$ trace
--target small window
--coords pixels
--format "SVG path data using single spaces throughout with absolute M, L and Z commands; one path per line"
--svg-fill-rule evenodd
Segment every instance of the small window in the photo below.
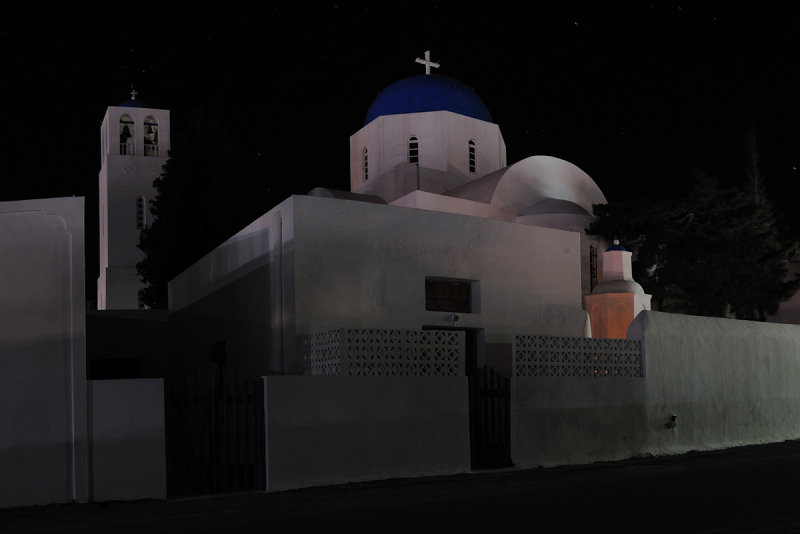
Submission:
M 426 310 L 465 313 L 477 313 L 477 282 L 469 280 L 448 279 L 444 278 L 427 277 L 425 281 Z
M 476 145 L 474 140 L 469 140 L 468 145 L 468 165 L 470 173 L 476 173 Z
M 134 123 L 132 119 L 129 115 L 125 114 L 120 117 L 120 155 L 134 155 Z
M 158 141 L 158 122 L 151 116 L 147 116 L 144 121 L 144 156 L 159 156 Z
M 409 138 L 408 149 L 408 153 L 409 163 L 416 164 L 419 162 L 419 149 L 418 138 L 414 136 Z
M 363 150 L 363 175 L 364 181 L 367 181 L 369 177 L 368 166 L 368 151 L 366 147 Z

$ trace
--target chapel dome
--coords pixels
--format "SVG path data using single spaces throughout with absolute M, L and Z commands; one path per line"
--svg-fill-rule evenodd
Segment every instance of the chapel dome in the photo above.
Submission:
M 432 75 L 417 75 L 402 79 L 389 85 L 380 92 L 371 105 L 367 113 L 364 124 L 368 124 L 377 117 L 385 115 L 404 114 L 434 111 L 449 111 L 488 122 L 493 122 L 491 115 L 484 103 L 474 90 L 462 82 L 446 76 L 430 74 Z
M 592 216 L 594 205 L 607 203 L 605 196 L 595 182 L 583 171 L 572 163 L 555 157 L 539 155 L 532 156 L 446 192 L 446 195 L 490 204 L 519 216 L 559 213 Z
M 131 107 L 148 108 L 150 107 L 147 103 L 140 100 L 129 99 L 120 104 L 119 107 Z

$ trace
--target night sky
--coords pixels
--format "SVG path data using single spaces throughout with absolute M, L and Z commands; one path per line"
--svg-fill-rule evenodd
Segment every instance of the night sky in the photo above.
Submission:
M 682 2 L 560 3 L 557 9 L 526 2 L 527 13 L 500 2 L 431 3 L 398 1 L 391 8 L 329 3 L 276 2 L 262 5 L 263 14 L 236 3 L 205 11 L 197 5 L 187 12 L 142 3 L 114 11 L 106 4 L 24 12 L 0 18 L 0 89 L 5 127 L 0 135 L 0 200 L 77 195 L 87 197 L 87 248 L 95 247 L 97 179 L 100 156 L 99 129 L 107 106 L 127 101 L 132 85 L 144 103 L 171 110 L 174 137 L 194 109 L 207 106 L 218 112 L 242 147 L 261 158 L 265 180 L 281 180 L 294 193 L 305 193 L 315 186 L 349 189 L 349 136 L 361 127 L 370 102 L 381 89 L 400 78 L 425 72 L 414 60 L 428 50 L 441 67 L 436 73 L 452 76 L 472 86 L 487 104 L 506 141 L 509 163 L 542 153 L 571 161 L 592 176 L 610 200 L 681 191 L 692 168 L 700 168 L 731 184 L 743 179 L 745 134 L 755 129 L 768 191 L 787 211 L 797 194 L 800 171 L 800 18 L 774 3 Z M 92 250 L 88 250 L 87 270 L 97 269 Z

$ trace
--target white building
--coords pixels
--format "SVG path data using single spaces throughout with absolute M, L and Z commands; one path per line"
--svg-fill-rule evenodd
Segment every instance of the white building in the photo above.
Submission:
M 86 499 L 88 495 L 86 362 L 85 357 L 84 198 L 71 197 L 7 202 L 0 203 L 0 279 L 2 286 L 0 302 L 0 472 L 0 507 Z
M 148 224 L 149 211 L 148 202 L 155 197 L 153 182 L 160 174 L 170 149 L 170 115 L 168 110 L 155 109 L 136 99 L 134 90 L 130 101 L 108 108 L 101 127 L 101 167 L 99 172 L 100 264 L 97 293 L 97 309 L 102 310 L 137 309 L 141 308 L 138 292 L 142 285 L 137 274 L 136 265 L 144 255 L 137 246 L 141 229 Z
M 110 107 L 102 127 L 100 304 L 104 309 L 88 316 L 106 330 L 100 344 L 109 348 L 105 380 L 86 380 L 82 198 L 0 203 L 0 277 L 4 297 L 0 302 L 0 453 L 0 507 L 57 502 L 166 497 L 169 483 L 196 491 L 220 491 L 219 480 L 247 478 L 244 488 L 272 491 L 348 481 L 465 472 L 482 467 L 563 465 L 796 439 L 800 434 L 800 327 L 647 312 L 648 298 L 630 278 L 630 254 L 587 238 L 593 205 L 606 202 L 595 182 L 572 163 L 548 156 L 533 156 L 508 165 L 502 135 L 478 96 L 458 80 L 427 74 L 389 85 L 371 105 L 364 127 L 351 137 L 351 192 L 320 189 L 285 199 L 170 282 L 168 318 L 137 308 L 135 271 L 136 215 L 168 148 L 168 111 L 126 106 Z M 166 330 L 170 339 L 167 395 L 161 379 L 123 376 Z M 589 321 L 588 307 L 616 306 L 632 324 L 628 329 L 601 315 Z M 140 138 L 145 124 L 160 131 L 143 156 L 127 141 Z M 491 396 L 492 413 L 482 410 L 484 377 L 505 393 L 503 403 Z M 252 379 L 247 386 L 224 390 L 225 373 L 232 370 Z M 604 335 L 624 339 L 591 338 L 592 324 L 603 324 Z M 500 447 L 484 446 L 485 437 L 499 438 Z M 198 380 L 174 381 L 199 369 Z M 125 353 L 111 353 L 116 342 L 126 345 Z M 186 384 L 187 397 L 173 396 Z
M 784 379 L 800 368 L 799 327 L 672 315 L 648 311 L 649 298 L 630 277 L 630 253 L 586 237 L 593 206 L 606 200 L 593 180 L 573 164 L 549 156 L 533 156 L 508 165 L 502 135 L 480 99 L 464 84 L 443 76 L 420 75 L 391 84 L 371 104 L 364 127 L 350 137 L 351 192 L 318 189 L 284 200 L 169 283 L 172 371 L 178 376 L 200 366 L 235 369 L 250 376 L 264 375 L 265 486 L 268 491 L 355 480 L 461 472 L 482 467 L 561 465 L 791 439 L 800 432 L 795 383 Z M 483 376 L 498 383 L 510 376 L 506 406 L 490 414 L 480 411 Z M 585 301 L 602 336 L 593 339 Z M 503 444 L 495 450 L 484 446 L 481 435 Z M 481 374 L 490 366 L 502 375 Z
M 0 508 L 66 502 L 162 497 L 166 496 L 163 379 L 87 381 L 84 244 L 84 198 L 70 197 L 0 202 L 0 382 Z
M 463 330 L 468 337 L 468 366 L 490 363 L 506 374 L 510 373 L 510 335 L 520 331 L 584 337 L 590 335 L 590 324 L 581 299 L 590 292 L 597 266 L 591 260 L 603 244 L 582 232 L 592 220 L 593 205 L 607 202 L 594 180 L 573 164 L 554 157 L 534 156 L 508 166 L 502 133 L 478 95 L 465 84 L 445 76 L 426 74 L 403 79 L 384 89 L 370 106 L 364 126 L 350 140 L 351 192 L 315 189 L 306 196 L 292 196 L 245 228 L 170 283 L 170 328 L 178 327 L 176 353 L 187 354 L 179 368 L 187 371 L 197 355 L 224 352 L 226 361 L 247 372 L 267 374 L 302 374 L 304 364 L 297 352 L 297 339 L 320 331 L 338 328 L 427 329 L 440 327 Z

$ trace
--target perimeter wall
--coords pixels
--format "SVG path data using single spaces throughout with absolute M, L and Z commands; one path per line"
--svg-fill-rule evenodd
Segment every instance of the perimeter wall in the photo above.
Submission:
M 683 453 L 692 450 L 709 450 L 752 444 L 776 442 L 800 437 L 800 326 L 680 315 L 649 311 L 640 313 L 628 331 L 628 338 L 643 340 L 643 376 L 512 377 L 512 456 L 517 467 L 549 466 L 619 459 L 638 455 Z

